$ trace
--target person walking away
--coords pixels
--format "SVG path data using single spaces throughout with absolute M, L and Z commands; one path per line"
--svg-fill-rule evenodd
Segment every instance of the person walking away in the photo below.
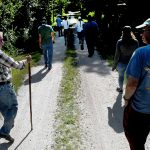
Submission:
M 84 25 L 84 22 L 83 22 L 81 17 L 78 17 L 78 21 L 75 26 L 77 33 L 78 38 L 79 40 L 79 44 L 81 44 L 81 50 L 85 49 L 84 48 L 84 33 L 83 29 Z
M 62 25 L 64 29 L 64 37 L 65 45 L 67 45 L 67 37 L 69 26 L 69 21 L 67 20 L 67 16 L 64 16 L 64 20 L 62 21 Z
M 28 63 L 31 61 L 31 57 L 30 55 L 26 57 L 26 60 L 19 61 L 15 61 L 12 57 L 8 56 L 7 54 L 2 51 L 2 47 L 4 43 L 3 38 L 3 32 L 0 31 L 0 112 L 2 115 L 4 119 L 4 121 L 2 126 L 0 129 L 0 138 L 3 138 L 7 140 L 12 143 L 14 142 L 14 138 L 11 137 L 10 132 L 11 130 L 14 126 L 14 121 L 17 114 L 18 108 L 18 106 L 17 97 L 11 82 L 12 82 L 12 76 L 11 72 L 12 72 L 11 68 L 20 69 L 20 70 L 24 68 L 26 63 Z
M 85 24 L 84 31 L 85 39 L 87 46 L 89 55 L 88 56 L 88 57 L 92 57 L 94 53 L 94 49 L 96 45 L 97 40 L 99 31 L 98 24 L 94 21 L 93 21 L 91 16 L 89 14 L 88 18 L 88 22 L 86 23 Z
M 53 26 L 48 25 L 46 20 L 45 17 L 42 21 L 42 25 L 38 27 L 39 37 L 39 46 L 43 51 L 44 58 L 45 64 L 45 68 L 49 67 L 48 68 L 48 70 L 51 70 L 52 66 L 53 50 L 53 44 L 55 41 L 54 31 L 52 27 Z
M 112 72 L 113 71 L 117 68 L 119 76 L 118 81 L 119 86 L 116 90 L 121 93 L 123 92 L 124 75 L 125 73 L 126 68 L 131 57 L 136 48 L 140 47 L 139 46 L 139 43 L 134 34 L 132 31 L 130 26 L 124 26 L 122 31 L 122 35 L 120 39 L 117 42 L 116 46 L 116 50 L 114 60 L 114 64 L 112 68 Z
M 142 24 L 136 27 L 138 29 L 142 29 L 142 35 L 141 33 L 143 43 L 147 45 L 137 48 L 131 58 L 127 67 L 126 73 L 127 77 L 127 82 L 124 96 L 123 97 L 125 101 L 125 106 L 123 120 L 124 133 L 128 141 L 130 146 L 130 150 L 145 150 L 145 145 L 147 138 L 148 135 L 150 131 L 150 18 L 149 18 Z
M 58 35 L 60 38 L 62 35 L 62 24 L 61 23 L 62 21 L 60 17 L 62 15 L 58 14 L 56 20 L 57 25 Z

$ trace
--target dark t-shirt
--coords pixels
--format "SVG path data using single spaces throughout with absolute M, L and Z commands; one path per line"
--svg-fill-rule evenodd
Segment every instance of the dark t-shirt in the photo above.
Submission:
M 42 45 L 53 43 L 52 42 L 51 32 L 53 32 L 53 28 L 49 25 L 45 24 L 42 24 L 38 29 L 39 34 L 41 34 L 42 40 Z

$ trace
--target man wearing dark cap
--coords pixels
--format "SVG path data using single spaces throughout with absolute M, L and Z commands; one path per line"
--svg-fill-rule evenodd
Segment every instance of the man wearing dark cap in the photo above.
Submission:
M 131 150 L 145 150 L 145 146 L 144 146 L 148 135 L 150 131 L 150 18 L 149 18 L 142 24 L 136 27 L 138 29 L 142 29 L 142 34 L 141 32 L 142 40 L 146 45 L 138 48 L 136 50 L 132 56 L 127 67 L 126 74 L 127 78 L 127 82 L 125 91 L 125 95 L 123 97 L 125 101 L 125 105 L 123 122 L 124 130 L 126 137 L 129 143 L 130 147 Z

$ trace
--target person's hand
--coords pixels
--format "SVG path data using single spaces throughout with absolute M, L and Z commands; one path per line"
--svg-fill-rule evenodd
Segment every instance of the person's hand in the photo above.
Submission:
M 30 63 L 32 59 L 32 57 L 33 56 L 30 55 L 26 56 L 26 59 L 28 63 Z

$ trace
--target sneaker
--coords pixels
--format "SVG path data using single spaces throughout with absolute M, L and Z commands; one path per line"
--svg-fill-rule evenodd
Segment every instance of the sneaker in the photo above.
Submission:
M 116 89 L 119 93 L 123 93 L 123 90 L 121 88 L 117 87 L 117 89 Z
M 47 64 L 46 63 L 44 68 L 47 68 Z
M 0 134 L 0 138 L 3 138 L 12 143 L 14 142 L 14 138 L 13 138 L 9 135 Z
M 84 50 L 84 46 L 82 44 L 81 46 L 81 50 Z
M 52 69 L 52 65 L 48 67 L 49 72 L 51 69 Z

